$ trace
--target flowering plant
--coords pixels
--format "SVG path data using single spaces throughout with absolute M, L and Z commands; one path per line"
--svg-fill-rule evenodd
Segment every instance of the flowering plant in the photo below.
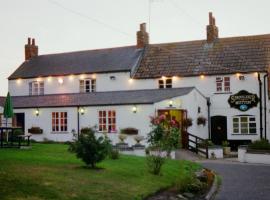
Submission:
M 150 117 L 150 121 L 152 129 L 148 135 L 148 141 L 152 147 L 153 147 L 158 150 L 162 151 L 166 151 L 167 155 L 168 156 L 169 156 L 172 150 L 178 148 L 180 144 L 180 129 L 179 124 L 180 123 L 175 120 L 171 120 L 167 119 L 165 115 L 161 115 L 154 117 Z

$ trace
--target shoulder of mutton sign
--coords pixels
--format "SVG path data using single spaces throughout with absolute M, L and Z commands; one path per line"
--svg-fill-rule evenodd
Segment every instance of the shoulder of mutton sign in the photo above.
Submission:
M 231 94 L 228 100 L 228 104 L 229 103 L 231 107 L 235 108 L 241 111 L 246 111 L 253 107 L 256 107 L 259 101 L 257 94 L 252 94 L 245 90 L 242 90 L 237 93 L 232 95 Z

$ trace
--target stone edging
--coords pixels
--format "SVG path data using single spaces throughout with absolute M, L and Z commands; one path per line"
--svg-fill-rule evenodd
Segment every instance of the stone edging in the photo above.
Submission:
M 216 193 L 217 193 L 218 189 L 219 188 L 217 175 L 214 173 L 214 180 L 212 185 L 209 191 L 205 197 L 205 200 L 212 200 Z

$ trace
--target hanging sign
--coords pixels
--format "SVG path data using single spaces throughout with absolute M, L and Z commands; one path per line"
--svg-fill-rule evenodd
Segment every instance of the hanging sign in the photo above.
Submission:
M 231 107 L 238 109 L 241 111 L 246 111 L 253 107 L 256 107 L 259 101 L 257 94 L 253 94 L 248 92 L 244 90 L 242 90 L 237 93 L 233 95 L 230 95 L 229 100 L 228 98 L 228 103 L 229 103 Z

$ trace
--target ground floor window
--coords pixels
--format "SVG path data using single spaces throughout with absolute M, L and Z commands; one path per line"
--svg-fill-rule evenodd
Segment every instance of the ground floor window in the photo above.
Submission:
M 100 110 L 98 113 L 99 117 L 99 131 L 102 132 L 107 132 L 111 133 L 112 132 L 116 132 L 116 111 L 114 110 L 107 110 L 109 111 L 104 110 Z
M 233 118 L 233 133 L 236 134 L 256 134 L 256 120 L 255 116 L 236 116 L 234 117 Z
M 67 125 L 68 121 L 67 116 L 67 112 L 52 112 L 52 131 L 55 132 L 63 132 L 67 131 Z

